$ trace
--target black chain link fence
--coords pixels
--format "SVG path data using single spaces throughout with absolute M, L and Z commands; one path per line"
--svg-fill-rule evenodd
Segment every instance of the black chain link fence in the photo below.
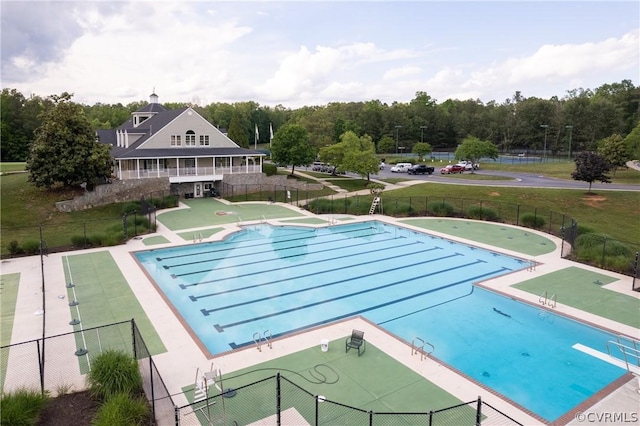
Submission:
M 236 389 L 224 389 L 218 394 L 191 404 L 176 408 L 176 423 L 184 426 L 209 424 L 226 425 L 266 424 L 283 425 L 296 425 L 300 424 L 319 425 L 378 425 L 382 426 L 411 425 L 439 425 L 448 426 L 471 425 L 520 425 L 522 424 L 484 402 L 480 399 L 435 411 L 398 413 L 369 411 L 349 406 L 311 393 L 279 374 Z
M 87 390 L 86 375 L 90 370 L 92 359 L 106 350 L 117 350 L 137 358 L 143 382 L 143 389 L 152 409 L 153 416 L 158 424 L 174 424 L 175 406 L 133 319 L 108 325 L 79 330 L 72 332 L 0 347 L 0 383 L 3 394 L 22 388 L 36 389 L 56 395 Z

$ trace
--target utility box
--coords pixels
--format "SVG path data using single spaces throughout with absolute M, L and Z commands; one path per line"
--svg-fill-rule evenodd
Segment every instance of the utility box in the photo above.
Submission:
M 328 350 L 329 341 L 326 339 L 322 339 L 321 342 L 321 351 L 323 352 L 327 352 Z

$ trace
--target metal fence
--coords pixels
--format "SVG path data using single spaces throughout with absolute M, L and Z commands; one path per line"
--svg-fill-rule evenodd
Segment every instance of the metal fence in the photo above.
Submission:
M 400 424 L 405 425 L 439 425 L 448 426 L 471 425 L 521 425 L 517 421 L 482 401 L 480 397 L 476 400 L 443 409 L 423 412 L 378 412 L 356 408 L 312 394 L 279 374 L 236 389 L 223 389 L 221 393 L 191 404 L 176 408 L 176 425 L 235 425 L 258 424 L 291 425 L 305 424 L 314 425 L 370 425 L 391 426 Z
M 72 332 L 0 347 L 0 383 L 3 394 L 22 388 L 38 389 L 54 394 L 82 391 L 87 389 L 86 374 L 90 371 L 92 360 L 106 350 L 119 350 L 137 359 L 143 382 L 143 389 L 152 409 L 152 413 L 158 424 L 173 424 L 174 418 L 175 406 L 133 319 L 131 320 L 93 328 L 83 329 Z

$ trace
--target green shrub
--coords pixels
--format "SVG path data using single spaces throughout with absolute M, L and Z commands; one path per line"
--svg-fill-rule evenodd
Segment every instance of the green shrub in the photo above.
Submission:
M 581 235 L 593 233 L 595 232 L 593 229 L 583 225 L 577 225 L 577 235 Z
M 141 210 L 140 203 L 139 201 L 129 201 L 131 202 L 124 203 L 122 209 L 122 213 L 125 214 L 132 214 Z
M 88 236 L 88 239 L 91 246 L 95 247 L 99 247 L 103 246 L 103 241 L 105 238 L 105 236 L 101 234 L 93 234 Z
M 110 397 L 120 393 L 125 393 L 129 395 L 138 395 L 142 390 L 142 380 L 136 359 L 129 355 L 121 351 L 115 350 L 106 350 L 95 357 L 92 361 L 92 367 L 87 376 L 87 380 L 91 393 L 96 397 L 104 401 Z
M 100 407 L 92 424 L 95 426 L 124 426 L 149 424 L 150 410 L 147 402 L 144 398 L 138 397 L 133 398 L 127 393 L 119 393 L 112 396 Z
M 18 242 L 16 240 L 12 240 L 7 246 L 7 248 L 10 254 L 15 255 L 19 255 L 24 253 L 24 250 L 20 247 Z
M 580 249 L 585 250 L 593 248 L 602 248 L 603 243 L 605 239 L 602 235 L 593 233 L 589 233 L 580 235 L 575 239 L 574 246 L 576 249 Z
M 83 248 L 89 245 L 89 242 L 87 238 L 86 239 L 84 235 L 73 235 L 75 236 L 71 236 L 71 242 L 74 248 Z
M 371 182 L 366 185 L 366 188 L 369 189 L 371 194 L 378 194 L 384 190 L 385 186 L 386 185 L 375 182 Z
M 434 216 L 443 217 L 452 216 L 454 212 L 454 207 L 450 204 L 443 201 L 441 202 L 434 202 L 429 204 L 429 210 Z
M 3 394 L 0 400 L 0 424 L 5 425 L 12 425 L 16 426 L 27 425 L 34 425 L 38 424 L 39 416 L 49 398 L 48 394 L 43 395 L 39 390 L 31 390 L 24 388 L 20 388 L 11 393 Z
M 498 221 L 499 218 L 496 212 L 492 209 L 484 207 L 478 206 L 471 206 L 468 210 L 468 214 L 469 218 L 481 220 L 492 221 Z
M 311 201 L 307 206 L 308 210 L 309 210 L 317 214 L 346 213 L 347 212 L 351 203 L 351 198 L 335 200 L 328 199 L 324 198 L 320 198 Z
M 546 223 L 545 219 L 542 216 L 529 213 L 521 216 L 520 220 L 520 224 L 523 226 L 535 229 L 543 228 Z
M 266 174 L 268 176 L 276 175 L 277 173 L 277 166 L 273 164 L 269 163 L 263 163 L 262 168 L 262 172 Z
M 174 195 L 168 195 L 163 198 L 162 207 L 163 208 L 170 208 L 177 207 L 178 205 L 178 197 Z
M 394 202 L 389 205 L 384 206 L 384 212 L 389 214 L 396 215 L 404 215 L 408 216 L 414 212 L 414 210 L 411 204 L 403 202 Z
M 24 243 L 22 247 L 24 251 L 25 254 L 32 255 L 39 254 L 40 252 L 40 241 L 30 240 Z

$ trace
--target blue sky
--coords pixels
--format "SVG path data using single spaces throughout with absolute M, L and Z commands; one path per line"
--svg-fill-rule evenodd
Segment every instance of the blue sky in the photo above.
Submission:
M 449 98 L 502 102 L 519 90 L 524 97 L 563 97 L 568 89 L 589 88 L 628 79 L 638 86 L 640 78 L 640 2 L 636 1 L 369 1 L 151 1 L 46 2 L 1 0 L 1 88 L 14 88 L 27 95 L 47 96 L 65 91 L 74 93 L 75 101 L 89 104 L 145 101 L 154 89 L 162 102 L 191 102 L 198 103 L 255 101 L 261 105 L 295 107 L 336 102 L 379 100 L 386 103 L 411 101 L 419 90 L 428 93 L 440 103 Z

